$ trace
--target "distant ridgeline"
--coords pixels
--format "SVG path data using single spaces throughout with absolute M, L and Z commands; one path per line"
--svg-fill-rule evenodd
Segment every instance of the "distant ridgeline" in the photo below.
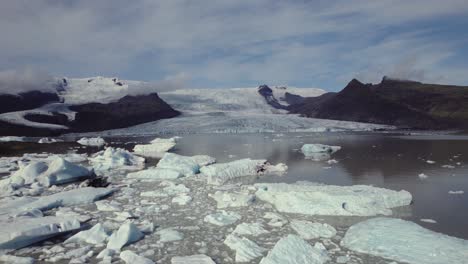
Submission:
M 364 84 L 354 78 L 342 91 L 336 93 L 330 92 L 317 97 L 304 98 L 301 102 L 289 105 L 287 109 L 292 113 L 296 113 L 306 117 L 339 120 L 363 122 L 380 124 L 393 125 L 401 128 L 424 129 L 468 129 L 468 87 L 462 86 L 427 84 L 419 82 L 403 80 L 397 80 L 384 77 L 379 84 Z
M 32 91 L 15 94 L 0 94 L 0 135 L 31 136 L 51 136 L 65 133 L 99 131 L 117 128 L 121 128 L 166 118 L 174 117 L 180 114 L 160 98 L 157 93 L 153 93 L 134 95 L 124 95 L 128 86 L 115 78 L 99 78 L 86 80 L 74 79 L 76 86 L 74 91 L 69 87 L 71 81 L 64 78 L 57 82 L 56 92 L 44 91 Z M 104 87 L 108 90 L 99 90 L 98 87 Z M 94 82 L 99 82 L 96 87 L 92 86 Z M 71 103 L 67 103 L 67 98 L 70 99 Z M 105 99 L 100 100 L 99 96 Z

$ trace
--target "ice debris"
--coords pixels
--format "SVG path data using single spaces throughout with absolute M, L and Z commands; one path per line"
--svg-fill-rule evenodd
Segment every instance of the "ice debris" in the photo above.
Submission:
M 60 142 L 63 142 L 63 140 L 51 138 L 42 138 L 37 142 L 40 144 L 48 144 Z
M 241 219 L 240 215 L 234 212 L 229 212 L 222 210 L 221 211 L 211 214 L 207 215 L 204 219 L 205 222 L 220 226 L 230 225 Z
M 127 264 L 152 264 L 156 263 L 147 258 L 140 256 L 129 250 L 126 250 L 120 253 L 120 258 Z
M 145 159 L 137 156 L 123 149 L 117 148 L 109 147 L 102 151 L 96 153 L 93 157 L 89 159 L 95 170 L 100 171 L 104 171 L 114 169 L 134 170 L 141 169 L 145 166 L 144 165 Z
M 88 138 L 84 137 L 80 139 L 76 142 L 78 143 L 85 146 L 100 147 L 104 146 L 106 143 L 104 139 L 100 137 L 92 138 Z
M 255 196 L 251 194 L 247 191 L 227 192 L 225 191 L 217 191 L 213 194 L 209 194 L 210 197 L 214 199 L 217 203 L 217 208 L 220 209 L 230 207 L 239 207 L 248 206 L 252 204 L 255 200 Z
M 233 232 L 233 234 L 239 235 L 243 235 L 258 236 L 263 234 L 270 233 L 264 227 L 262 223 L 242 223 L 238 225 L 237 225 Z
M 157 168 L 168 169 L 174 170 L 186 176 L 197 174 L 200 170 L 200 166 L 192 157 L 184 156 L 172 153 L 165 153 L 161 160 L 157 163 Z
M 92 173 L 86 168 L 72 163 L 62 158 L 58 157 L 50 163 L 47 170 L 38 176 L 38 181 L 45 186 L 58 185 L 75 181 L 81 179 L 92 177 Z
M 137 154 L 145 157 L 160 158 L 167 152 L 174 148 L 176 144 L 176 139 L 174 138 L 165 139 L 163 138 L 156 138 L 148 144 L 143 144 L 135 145 L 133 151 L 133 152 Z
M 263 254 L 267 249 L 259 246 L 252 241 L 244 237 L 238 237 L 237 235 L 229 234 L 223 243 L 236 252 L 235 257 L 235 262 L 248 262 L 263 255 Z
M 94 225 L 91 229 L 79 232 L 65 241 L 65 243 L 74 243 L 79 242 L 77 243 L 84 242 L 90 244 L 102 244 L 106 242 L 109 237 L 109 232 L 102 224 L 98 223 L 99 224 Z
M 10 264 L 32 264 L 35 262 L 33 258 L 29 257 L 21 257 L 10 255 L 0 255 L 0 262 Z
M 177 256 L 172 258 L 171 260 L 171 264 L 215 264 L 215 263 L 210 257 L 205 255 L 199 254 L 200 255 L 182 256 Z
M 135 172 L 130 173 L 126 176 L 129 178 L 137 179 L 158 180 L 170 180 L 179 178 L 184 176 L 180 172 L 172 169 L 167 169 L 161 168 L 154 167 Z
M 296 231 L 301 238 L 308 240 L 319 238 L 331 238 L 336 235 L 336 229 L 329 225 L 325 223 L 317 223 L 308 221 L 300 220 L 292 220 L 290 224 L 292 229 Z
M 172 228 L 166 228 L 156 232 L 156 234 L 160 236 L 160 237 L 159 241 L 164 242 L 170 242 L 182 240 L 184 237 L 182 233 Z
M 320 144 L 304 144 L 301 148 L 301 152 L 304 154 L 307 159 L 310 159 L 315 161 L 319 161 L 328 160 L 331 158 L 331 154 L 332 154 L 340 150 L 342 148 L 339 146 L 331 146 Z
M 395 261 L 414 264 L 464 263 L 467 263 L 468 257 L 468 240 L 461 239 L 434 232 L 424 228 L 413 222 L 392 218 L 381 217 L 371 219 L 355 224 L 349 228 L 341 242 L 342 246 L 354 251 L 390 259 Z
M 120 226 L 118 230 L 113 232 L 109 239 L 108 243 L 107 244 L 107 248 L 110 249 L 117 251 L 120 251 L 121 248 L 129 244 L 137 241 L 143 238 L 143 234 L 138 228 L 136 225 L 130 222 L 127 222 Z
M 329 259 L 327 252 L 321 244 L 317 244 L 313 247 L 304 240 L 298 236 L 294 235 L 289 235 L 280 239 L 266 257 L 263 258 L 260 262 L 260 264 L 321 264 L 327 262 Z
M 255 185 L 258 189 L 256 193 L 257 198 L 275 206 L 278 211 L 288 213 L 296 213 L 310 215 L 344 215 L 371 216 L 380 214 L 387 215 L 392 214 L 391 208 L 408 205 L 412 202 L 412 197 L 410 193 L 404 190 L 398 191 L 363 185 L 343 186 L 308 184 L 264 183 Z

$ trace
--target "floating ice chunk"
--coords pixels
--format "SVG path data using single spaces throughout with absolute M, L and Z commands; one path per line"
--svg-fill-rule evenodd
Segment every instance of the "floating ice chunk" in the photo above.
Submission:
M 294 235 L 289 235 L 281 239 L 277 242 L 273 249 L 269 252 L 267 256 L 263 258 L 260 262 L 260 264 L 321 264 L 327 262 L 329 258 L 326 250 L 319 246 L 318 245 L 313 247 L 304 240 L 298 236 Z
M 183 184 L 177 184 L 169 181 L 165 181 L 160 184 L 165 187 L 163 189 L 159 190 L 143 192 L 142 191 L 140 195 L 143 197 L 168 197 L 190 192 L 190 189 L 188 188 Z
M 432 160 L 426 160 L 426 163 L 431 164 L 435 164 L 436 162 Z
M 8 264 L 32 264 L 35 262 L 33 258 L 29 257 L 21 257 L 10 255 L 0 255 L 0 262 Z
M 146 157 L 160 158 L 168 151 L 169 151 L 174 148 L 176 144 L 176 140 L 173 138 L 166 139 L 160 138 L 156 138 L 148 144 L 144 144 L 136 145 L 135 146 L 133 150 L 136 154 Z
M 1 204 L 0 207 L 0 215 L 5 214 L 16 214 L 33 210 L 39 210 L 43 211 L 62 206 L 69 206 L 90 203 L 95 201 L 110 194 L 115 190 L 112 189 L 87 187 L 85 188 L 80 188 L 54 194 L 47 196 L 42 196 L 38 198 L 26 197 L 22 197 L 7 203 Z
M 170 242 L 182 240 L 184 237 L 184 236 L 181 232 L 177 231 L 172 228 L 166 228 L 156 232 L 156 234 L 160 236 L 160 237 L 159 241 L 164 242 Z
M 423 180 L 428 178 L 428 176 L 426 174 L 422 173 L 418 175 L 419 178 Z
M 140 179 L 165 180 L 167 180 L 176 179 L 182 177 L 183 175 L 178 171 L 172 169 L 154 168 L 154 167 L 148 169 L 130 173 L 126 176 L 129 178 Z
M 279 163 L 275 165 L 266 164 L 265 167 L 265 173 L 268 174 L 283 174 L 287 172 L 288 168 L 289 167 L 285 164 L 283 163 Z
M 63 142 L 63 140 L 51 138 L 42 138 L 37 142 L 40 144 L 48 144 L 60 142 Z
M 432 223 L 430 224 L 435 224 L 438 222 L 432 219 L 420 219 L 421 222 Z
M 63 233 L 80 228 L 80 222 L 76 219 L 59 217 L 47 216 L 45 217 L 26 217 L 3 220 L 0 224 L 0 249 L 18 249 Z
M 336 258 L 336 262 L 342 264 L 342 263 L 346 263 L 350 261 L 350 257 L 346 255 L 347 256 L 339 256 Z M 388 263 L 391 264 L 393 263 Z M 394 264 L 396 264 L 395 262 Z
M 127 245 L 137 241 L 143 238 L 143 234 L 138 228 L 136 225 L 130 222 L 127 222 L 120 226 L 120 228 L 112 233 L 107 244 L 107 248 L 110 249 L 117 251 L 120 251 L 121 248 Z
M 86 242 L 84 243 L 95 244 L 101 244 L 105 242 L 106 242 L 109 237 L 109 232 L 102 224 L 98 223 L 90 229 L 88 230 L 82 231 L 76 234 L 65 241 L 65 243 Z
M 151 233 L 153 232 L 155 227 L 153 222 L 151 222 L 147 220 L 145 220 L 138 226 L 139 230 L 144 233 Z
M 192 197 L 189 196 L 183 193 L 183 194 L 178 195 L 172 199 L 172 203 L 175 203 L 181 205 L 186 205 L 192 201 Z
M 234 212 L 229 212 L 222 210 L 221 211 L 206 216 L 204 219 L 205 222 L 220 226 L 229 225 L 230 225 L 241 219 L 240 215 Z
M 37 177 L 48 169 L 48 165 L 44 162 L 40 162 L 32 161 L 32 162 L 25 166 L 20 168 L 19 170 L 15 172 L 12 176 L 17 176 L 23 178 L 25 184 L 31 184 L 35 181 Z
M 452 165 L 443 165 L 440 167 L 449 169 L 453 169 L 456 167 Z
M 251 194 L 250 195 L 247 191 L 239 192 L 233 192 L 217 191 L 213 194 L 209 194 L 209 196 L 215 200 L 216 200 L 217 204 L 217 208 L 222 209 L 222 208 L 233 207 L 239 207 L 248 206 L 252 204 L 255 200 L 255 196 Z
M 192 159 L 201 167 L 210 165 L 216 163 L 216 159 L 213 157 L 206 155 L 194 155 L 196 156 L 192 156 Z
M 24 137 L 10 136 L 3 136 L 5 137 L 0 137 L 0 142 L 24 142 L 25 140 L 25 138 Z
M 233 233 L 239 235 L 245 235 L 258 236 L 263 234 L 270 233 L 264 228 L 263 224 L 259 223 L 242 223 L 238 225 L 237 225 Z
M 122 211 L 121 204 L 115 201 L 112 201 L 102 200 L 100 201 L 96 201 L 95 204 L 97 208 L 97 210 L 102 211 Z
M 184 156 L 172 153 L 165 153 L 161 160 L 157 163 L 157 168 L 167 169 L 171 169 L 179 172 L 184 175 L 188 176 L 196 174 L 200 172 L 200 167 L 196 161 L 192 157 Z
M 221 185 L 231 180 L 239 177 L 255 175 L 264 174 L 268 166 L 266 160 L 240 159 L 242 160 L 238 160 L 226 163 L 220 163 L 207 166 L 200 168 L 201 173 L 207 176 L 207 183 L 214 185 Z
M 464 194 L 464 191 L 462 190 L 452 191 L 452 190 L 447 193 L 452 194 Z
M 104 139 L 100 137 L 92 138 L 88 138 L 84 137 L 77 141 L 77 143 L 78 143 L 85 146 L 100 147 L 104 146 L 106 143 Z
M 387 215 L 393 214 L 390 208 L 408 205 L 411 203 L 412 197 L 410 193 L 406 191 L 396 191 L 364 185 L 344 186 L 304 184 L 266 183 L 264 184 L 255 184 L 258 189 L 256 195 L 259 199 L 274 205 L 278 211 L 288 213 L 295 213 L 311 215 L 346 215 L 371 216 L 380 214 Z
M 307 156 L 310 153 L 334 153 L 340 150 L 342 148 L 339 146 L 331 146 L 320 144 L 304 144 L 301 148 L 301 152 L 305 155 Z
M 299 220 L 292 220 L 290 224 L 292 229 L 296 231 L 300 237 L 307 240 L 314 239 L 322 237 L 323 238 L 331 238 L 336 235 L 336 229 L 329 225 L 325 223 L 316 223 L 307 221 Z
M 275 227 L 281 227 L 288 223 L 288 220 L 284 217 L 276 213 L 271 212 L 267 212 L 263 217 L 263 218 L 270 219 L 268 225 Z
M 75 181 L 82 179 L 91 177 L 92 173 L 86 168 L 72 163 L 62 158 L 58 157 L 50 163 L 47 170 L 38 177 L 38 181 L 42 183 L 45 186 L 58 185 Z
M 331 159 L 326 162 L 331 165 L 331 164 L 335 164 L 339 162 L 338 161 L 334 159 Z
M 109 147 L 102 151 L 97 153 L 89 160 L 92 164 L 94 169 L 98 171 L 102 171 L 114 169 L 118 169 L 131 170 L 142 169 L 144 166 L 145 159 L 141 157 L 136 156 L 129 152 L 123 149 L 117 148 Z
M 72 210 L 71 208 L 67 207 L 59 207 L 57 211 L 55 211 L 55 216 L 60 217 L 71 217 L 76 219 L 82 223 L 89 221 L 92 217 L 85 215 L 80 214 Z M 34 210 L 35 212 L 39 212 L 43 213 L 39 210 Z
M 127 264 L 153 264 L 156 263 L 149 259 L 138 255 L 131 251 L 127 250 L 120 253 L 120 258 Z
M 216 264 L 209 256 L 203 255 L 193 255 L 189 256 L 177 256 L 172 258 L 171 260 L 171 264 Z
M 468 241 L 461 239 L 434 232 L 424 228 L 415 223 L 399 219 L 380 217 L 367 220 L 354 225 L 349 228 L 341 242 L 342 246 L 354 251 L 390 259 L 400 262 L 415 264 L 463 263 L 466 263 L 468 259 Z
M 115 255 L 116 252 L 115 251 L 111 249 L 106 248 L 104 249 L 98 254 L 96 258 L 99 259 L 111 259 L 113 255 Z
M 235 235 L 231 234 L 230 236 L 229 234 L 223 243 L 236 252 L 235 257 L 235 262 L 248 262 L 263 255 L 263 254 L 267 249 L 259 246 L 255 243 L 248 239 L 243 237 L 241 238 Z

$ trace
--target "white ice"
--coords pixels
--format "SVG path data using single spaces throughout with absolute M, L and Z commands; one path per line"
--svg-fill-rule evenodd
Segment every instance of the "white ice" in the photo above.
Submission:
M 399 262 L 413 264 L 467 263 L 468 263 L 468 241 L 461 239 L 434 232 L 424 228 L 415 223 L 399 219 L 379 217 L 367 220 L 354 225 L 349 228 L 341 242 L 341 245 L 351 250 L 380 257 L 391 259 Z
M 34 258 L 28 257 L 21 257 L 10 255 L 0 255 L 0 262 L 7 264 L 32 264 L 35 262 Z
M 2 136 L 4 137 L 0 137 L 0 142 L 21 142 L 25 141 L 25 137 L 11 136 Z
M 86 168 L 79 165 L 76 165 L 62 158 L 58 157 L 49 164 L 48 168 L 45 172 L 38 176 L 38 181 L 45 186 L 58 185 L 75 181 L 77 180 L 91 177 L 91 172 Z
M 309 240 L 319 238 L 331 238 L 336 235 L 337 230 L 333 227 L 325 223 L 319 223 L 301 220 L 295 220 L 290 221 L 291 228 L 296 231 L 299 236 L 304 239 Z
M 298 236 L 294 235 L 288 235 L 278 241 L 268 255 L 261 260 L 259 264 L 321 264 L 327 262 L 329 259 L 327 252 L 322 247 L 316 246 L 313 247 L 304 240 Z
M 110 235 L 110 233 L 102 224 L 98 223 L 98 224 L 94 225 L 91 229 L 79 232 L 65 241 L 65 243 L 73 243 L 78 242 L 78 243 L 82 242 L 92 244 L 101 244 L 105 243 L 108 239 Z
M 223 243 L 229 247 L 229 248 L 236 252 L 235 257 L 235 262 L 248 262 L 256 258 L 263 256 L 263 254 L 267 249 L 259 246 L 254 242 L 244 237 L 239 237 L 233 234 L 229 234 Z
M 331 154 L 332 154 L 340 150 L 342 148 L 339 146 L 331 146 L 320 144 L 304 144 L 301 148 L 301 152 L 304 154 L 307 159 L 310 159 L 315 161 L 319 161 L 328 160 L 331 158 Z
M 182 256 L 177 256 L 172 258 L 171 260 L 171 264 L 216 264 L 210 257 L 205 255 L 199 254 L 200 255 Z
M 60 139 L 50 138 L 44 137 L 46 138 L 42 138 L 37 142 L 40 144 L 48 144 L 60 142 L 62 142 L 64 141 Z
M 226 163 L 218 163 L 203 167 L 200 170 L 201 173 L 207 177 L 207 183 L 214 185 L 221 185 L 233 179 L 244 176 L 248 176 L 260 174 L 264 172 L 265 168 L 266 160 L 240 159 L 242 160 L 238 160 Z
M 127 245 L 137 241 L 143 238 L 143 234 L 138 228 L 136 225 L 130 222 L 126 222 L 120 226 L 118 230 L 114 231 L 110 237 L 108 242 L 107 244 L 107 248 L 110 249 L 117 251 L 120 251 L 121 248 Z
M 145 160 L 143 157 L 139 157 L 123 149 L 117 148 L 109 147 L 93 155 L 93 157 L 89 158 L 90 162 L 93 166 L 96 171 L 107 171 L 112 169 L 133 170 L 143 169 Z
M 155 263 L 151 260 L 147 258 L 140 256 L 129 250 L 127 250 L 120 253 L 120 258 L 127 264 L 153 264 Z
M 387 215 L 392 214 L 391 208 L 408 205 L 412 202 L 412 197 L 410 193 L 404 190 L 396 191 L 364 185 L 344 186 L 305 184 L 266 183 L 254 184 L 258 189 L 256 195 L 259 199 L 274 205 L 278 211 L 288 213 L 296 213 L 310 215 L 346 215 L 371 216 L 380 214 Z
M 251 205 L 255 200 L 255 196 L 251 194 L 250 195 L 248 191 L 234 191 L 230 192 L 224 191 L 217 191 L 213 194 L 209 194 L 210 197 L 214 199 L 217 203 L 217 208 L 222 209 L 222 208 L 233 207 L 242 207 Z
M 106 143 L 106 142 L 103 138 L 99 137 L 91 138 L 84 137 L 80 139 L 76 142 L 78 143 L 85 146 L 100 147 L 104 146 Z
M 236 222 L 241 219 L 241 215 L 237 213 L 233 212 L 229 212 L 222 210 L 215 213 L 207 215 L 204 219 L 205 222 L 210 223 L 214 225 L 221 226 L 230 225 Z
M 171 228 L 166 228 L 156 232 L 157 235 L 159 235 L 159 241 L 164 242 L 170 242 L 182 240 L 184 237 L 184 235 L 180 232 Z
M 162 158 L 157 164 L 157 168 L 168 169 L 174 170 L 179 172 L 184 175 L 188 176 L 193 175 L 199 173 L 200 167 L 199 165 L 192 157 L 184 156 L 172 153 L 165 153 Z
M 127 174 L 128 179 L 129 178 L 137 179 L 156 180 L 170 180 L 179 178 L 184 176 L 180 172 L 172 169 L 159 168 L 155 167 L 152 167 L 147 169 L 134 172 Z
M 176 146 L 176 139 L 174 138 L 165 139 L 163 138 L 156 138 L 148 144 L 143 144 L 135 145 L 133 151 L 137 154 L 146 157 L 161 158 L 164 154 L 172 149 Z
M 233 234 L 242 235 L 254 236 L 258 236 L 264 234 L 269 233 L 269 231 L 265 229 L 262 223 L 242 223 L 238 225 L 237 225 L 233 232 Z

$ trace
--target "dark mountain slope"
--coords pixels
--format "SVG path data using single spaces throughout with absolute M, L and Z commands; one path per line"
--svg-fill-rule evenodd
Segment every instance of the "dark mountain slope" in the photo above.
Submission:
M 302 103 L 291 105 L 288 109 L 292 113 L 298 113 L 308 117 L 385 124 L 408 128 L 430 129 L 463 128 L 468 127 L 468 87 L 427 84 L 410 81 L 391 80 L 384 77 L 381 83 L 375 85 L 362 83 L 354 79 L 339 93 L 328 93 L 318 97 L 305 99 Z

